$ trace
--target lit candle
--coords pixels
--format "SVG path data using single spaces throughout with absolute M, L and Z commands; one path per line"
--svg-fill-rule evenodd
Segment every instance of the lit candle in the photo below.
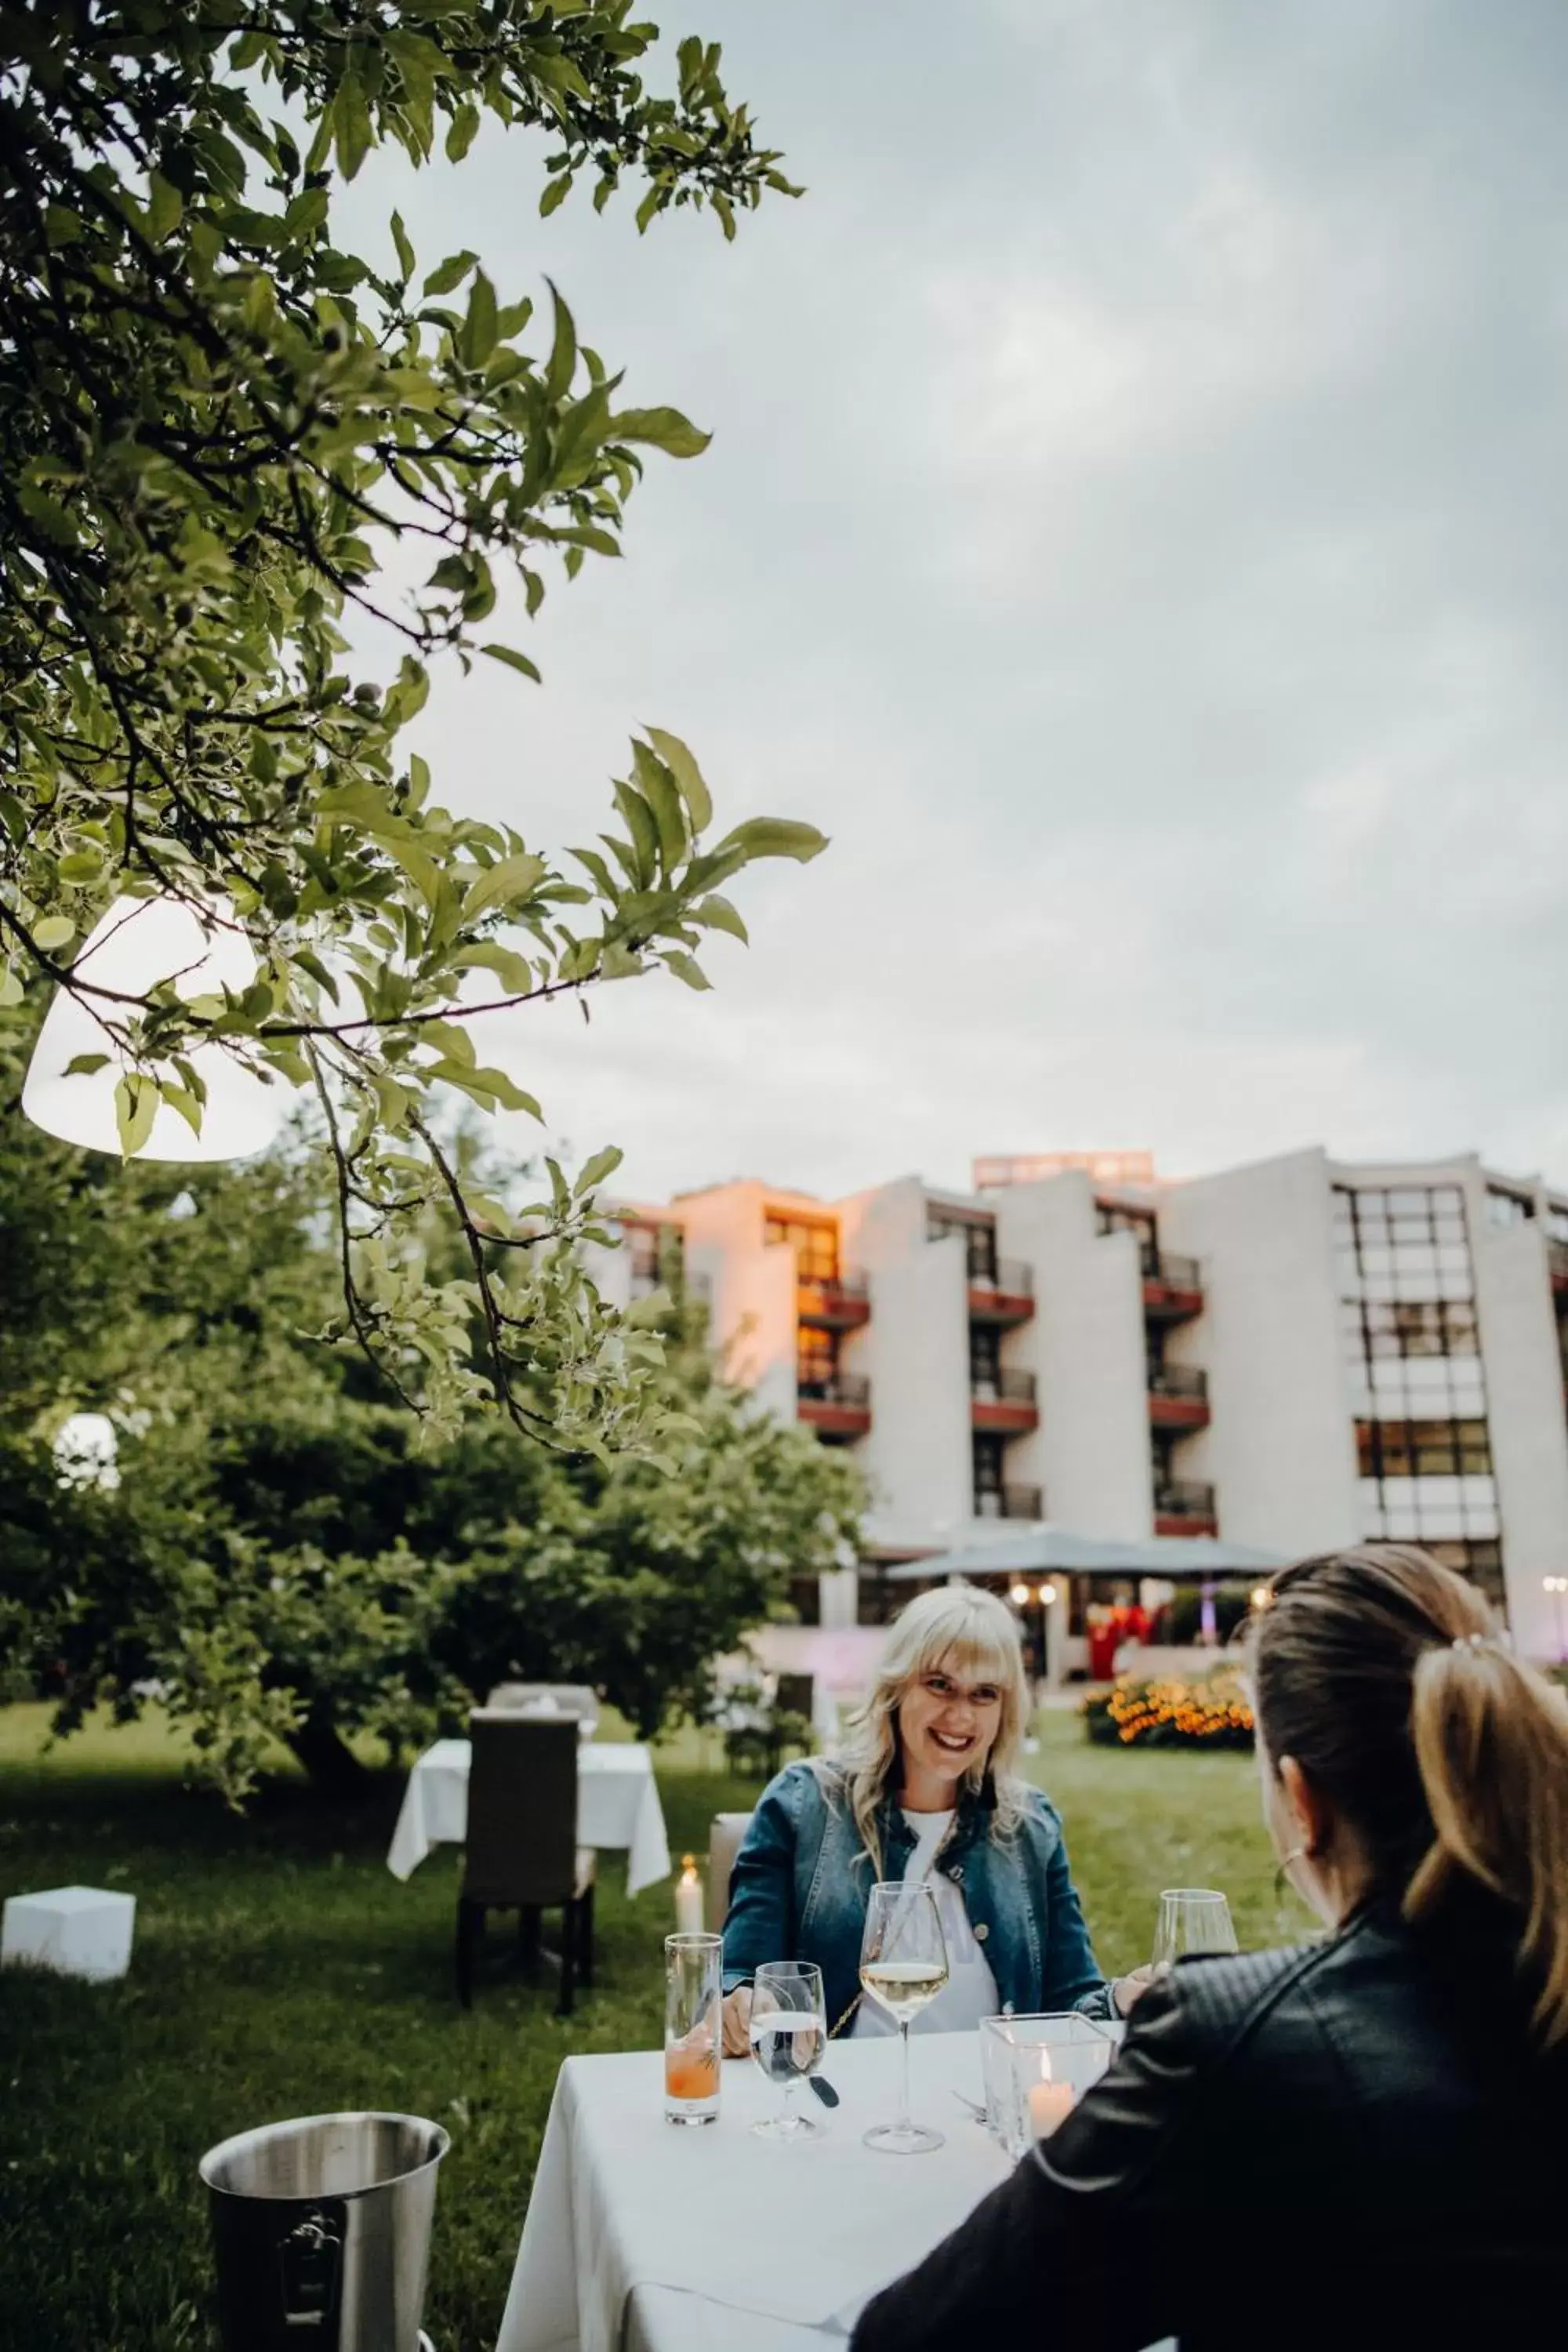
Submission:
M 675 1888 L 675 1910 L 677 1931 L 683 1934 L 701 1934 L 705 1929 L 703 1890 L 693 1855 L 683 1855 L 683 1868 Z
M 1031 2086 L 1028 2093 L 1028 2105 L 1032 2128 L 1037 2138 L 1051 2136 L 1070 2113 L 1076 2102 L 1075 2094 L 1070 2084 L 1046 2080 Z

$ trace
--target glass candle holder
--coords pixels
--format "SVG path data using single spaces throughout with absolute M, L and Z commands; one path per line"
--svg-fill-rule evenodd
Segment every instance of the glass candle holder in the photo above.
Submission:
M 722 1937 L 709 1933 L 679 1933 L 666 1937 L 665 2110 L 667 2120 L 681 2126 L 702 2126 L 715 2121 L 719 2113 L 722 2042 Z
M 1072 2013 L 993 2017 L 983 2021 L 982 2055 L 987 2124 L 1008 2156 L 1016 2162 L 1039 2140 L 1056 2130 L 1087 2090 L 1104 2074 L 1116 2053 L 1116 2040 L 1092 2020 Z

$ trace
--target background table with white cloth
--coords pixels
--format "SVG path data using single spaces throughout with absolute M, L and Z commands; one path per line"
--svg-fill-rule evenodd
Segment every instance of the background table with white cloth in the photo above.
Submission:
M 973 2033 L 915 2036 L 910 2046 L 914 2114 L 947 2135 L 941 2150 L 910 2158 L 875 2153 L 861 2144 L 864 2130 L 891 2118 L 898 2105 L 898 2052 L 890 2042 L 834 2043 L 823 2069 L 842 2100 L 832 2112 L 805 2095 L 825 2135 L 806 2146 L 759 2140 L 749 2126 L 779 2107 L 780 2096 L 749 2061 L 724 2065 L 721 2118 L 706 2129 L 677 2128 L 663 2120 L 663 2055 L 657 2052 L 569 2058 L 559 2077 L 496 2352 L 816 2352 L 849 2333 L 863 2304 L 936 2245 L 1009 2170 L 1005 2156 L 952 2093 L 982 2097 L 980 2037 Z
M 577 1843 L 599 1851 L 625 1851 L 627 1855 L 627 1889 L 633 1895 L 669 1874 L 670 1862 L 665 1822 L 648 1747 L 639 1743 L 586 1744 L 578 1748 Z M 386 1861 L 395 1876 L 406 1879 L 437 1843 L 462 1843 L 466 1837 L 471 1748 L 468 1739 L 449 1738 L 437 1741 L 417 1759 L 410 1773 Z

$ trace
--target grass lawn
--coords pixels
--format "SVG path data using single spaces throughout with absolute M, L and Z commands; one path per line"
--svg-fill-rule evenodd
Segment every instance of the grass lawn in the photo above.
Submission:
M 181 1786 L 181 1752 L 156 1721 L 121 1732 L 99 1724 L 43 1757 L 44 1709 L 0 1709 L 0 1894 L 76 1882 L 126 1887 L 139 1897 L 133 1970 L 121 1985 L 93 1988 L 14 1969 L 0 1979 L 0 2346 L 90 2345 L 95 2352 L 172 2352 L 210 2347 L 206 2210 L 195 2168 L 205 2148 L 233 2131 L 291 2115 L 356 2106 L 395 2107 L 440 2119 L 454 2138 L 440 2189 L 426 2322 L 440 2352 L 487 2352 L 494 2341 L 556 2070 L 569 2053 L 656 2045 L 663 2004 L 658 1943 L 670 1920 L 668 1886 L 628 1901 L 617 1858 L 601 1871 L 598 1987 L 568 2024 L 554 2019 L 551 1984 L 530 1989 L 500 1964 L 506 1932 L 494 1930 L 495 1971 L 465 2017 L 450 1989 L 457 1851 L 439 1848 L 405 1885 L 384 1864 L 402 1781 L 380 1774 L 369 1800 L 351 1809 L 325 1803 L 287 1777 L 269 1785 L 243 1821 Z M 1302 1913 L 1276 1906 L 1247 1758 L 1121 1753 L 1089 1748 L 1072 1714 L 1046 1716 L 1036 1769 L 1065 1813 L 1079 1885 L 1104 1967 L 1121 1970 L 1146 1957 L 1158 1888 L 1177 1882 L 1226 1887 L 1244 1942 L 1279 1941 L 1300 1932 Z M 663 1759 L 660 1779 L 672 1849 L 705 1849 L 711 1813 L 750 1805 L 757 1785 L 725 1776 L 689 1738 Z

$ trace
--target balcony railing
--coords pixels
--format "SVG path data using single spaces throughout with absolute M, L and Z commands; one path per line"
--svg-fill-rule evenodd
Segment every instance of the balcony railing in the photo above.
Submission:
M 1173 1290 L 1194 1291 L 1202 1289 L 1202 1270 L 1200 1262 L 1193 1257 L 1163 1251 L 1156 1251 L 1148 1255 L 1144 1267 L 1145 1279 Z
M 982 1402 L 1032 1405 L 1037 1402 L 1037 1385 L 1036 1375 L 1030 1371 L 1005 1368 L 994 1370 L 972 1370 L 971 1386 L 973 1398 Z
M 1189 1480 L 1168 1480 L 1155 1484 L 1154 1510 L 1158 1518 L 1214 1522 L 1215 1516 L 1215 1488 L 1209 1483 Z
M 1182 1364 L 1153 1364 L 1149 1367 L 1149 1391 L 1151 1395 L 1182 1402 L 1206 1402 L 1208 1392 L 1207 1374 L 1204 1369 Z
M 1024 1262 L 1005 1259 L 968 1267 L 967 1281 L 970 1312 L 973 1319 L 1003 1325 L 1020 1324 L 1029 1319 L 1034 1312 L 1034 1278 L 1032 1267 Z
M 834 1406 L 855 1412 L 868 1411 L 870 1403 L 870 1383 L 868 1376 L 846 1372 L 822 1375 L 802 1374 L 797 1377 L 797 1395 L 801 1402 Z
M 868 1278 L 863 1273 L 847 1271 L 829 1276 L 802 1272 L 797 1278 L 798 1314 L 801 1320 L 831 1328 L 858 1328 L 869 1319 L 870 1308 Z
M 1043 1489 L 1035 1485 L 1007 1485 L 998 1488 L 977 1490 L 974 1496 L 974 1512 L 978 1517 L 1026 1520 L 1040 1520 L 1044 1515 Z

